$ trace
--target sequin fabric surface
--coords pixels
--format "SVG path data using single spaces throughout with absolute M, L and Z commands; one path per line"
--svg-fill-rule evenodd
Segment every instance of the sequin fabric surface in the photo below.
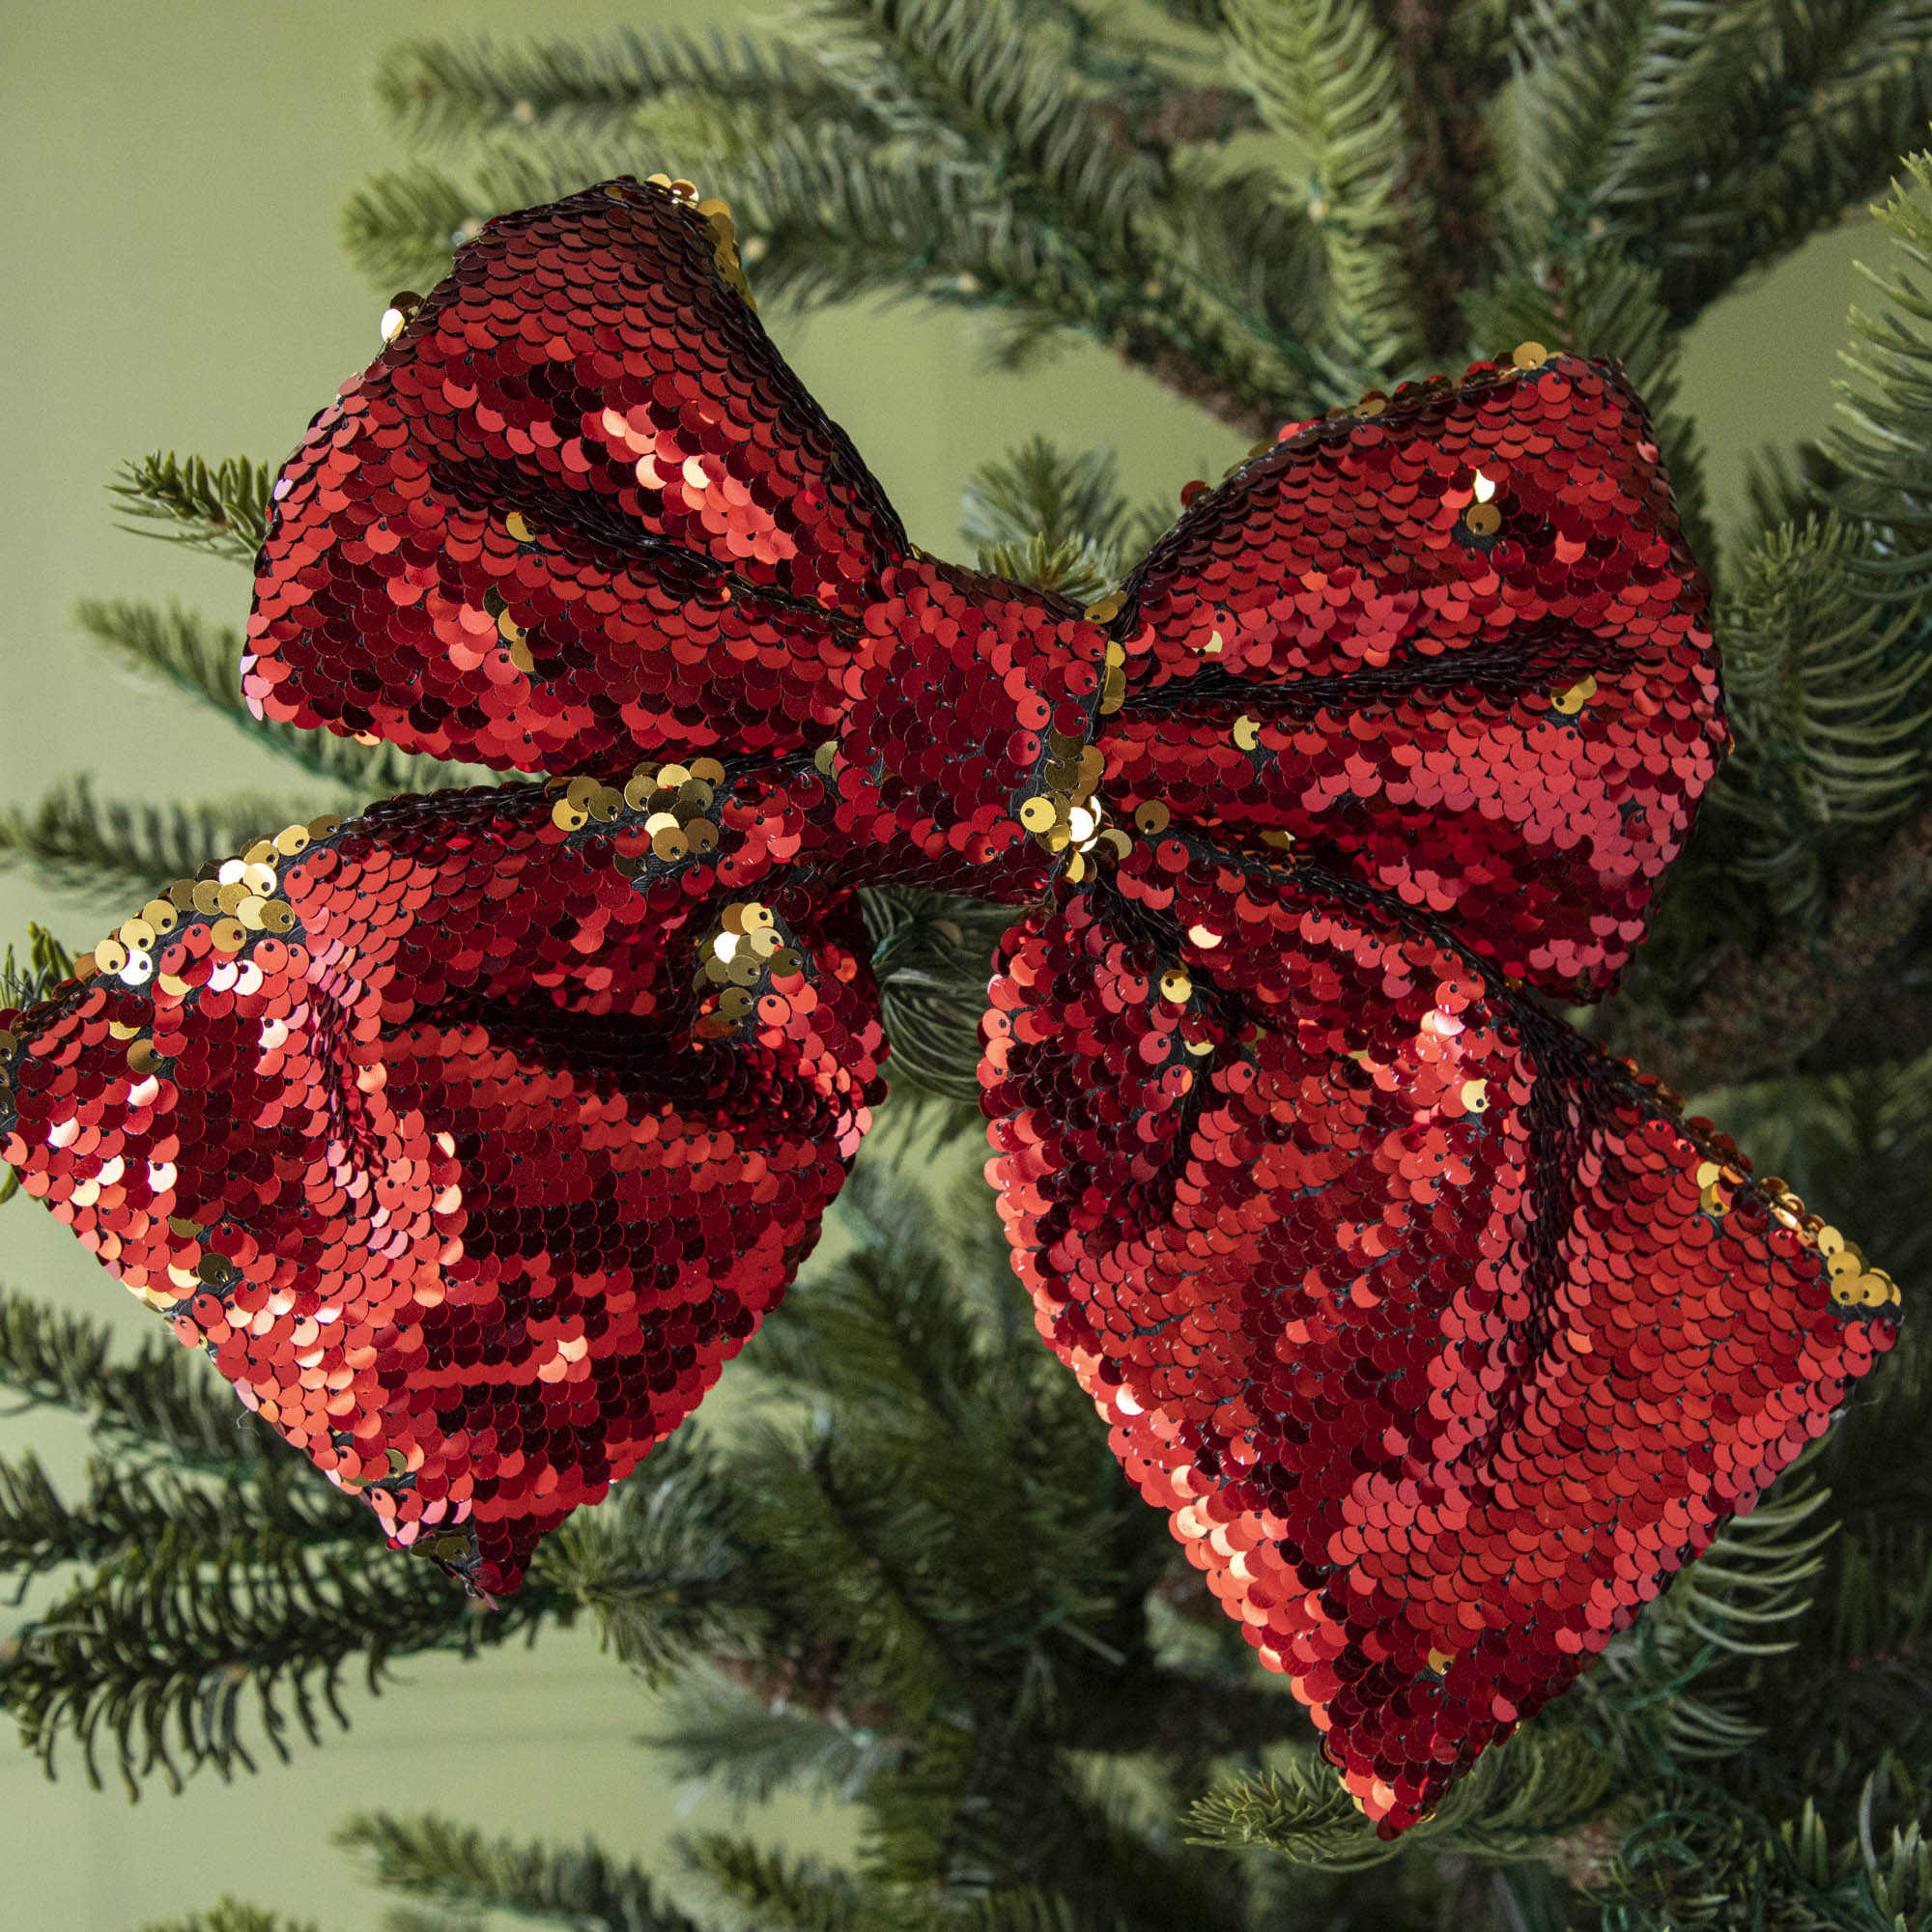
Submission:
M 281 828 L 144 904 L 47 1004 L 0 1016 L 0 1152 L 76 1236 L 329 1477 L 474 1590 L 514 1590 L 542 1534 L 623 1475 L 689 1412 L 791 1279 L 868 1125 L 886 1048 L 854 889 L 908 879 L 1015 905 L 990 990 L 982 1074 L 1001 1208 L 1045 1339 L 1096 1400 L 1117 1455 L 1270 1668 L 1287 1673 L 1356 1801 L 1391 1834 L 1578 1671 L 1828 1421 L 1895 1331 L 1891 1280 L 1651 1082 L 1584 1043 L 1526 994 L 1590 999 L 1614 984 L 1726 744 L 1704 583 L 1685 547 L 1643 409 L 1616 367 L 1535 346 L 1284 431 L 1188 510 L 1118 593 L 1092 609 L 925 557 L 756 323 L 722 206 L 663 180 L 616 183 L 492 222 L 310 430 L 278 480 L 242 671 L 261 715 L 547 777 Z

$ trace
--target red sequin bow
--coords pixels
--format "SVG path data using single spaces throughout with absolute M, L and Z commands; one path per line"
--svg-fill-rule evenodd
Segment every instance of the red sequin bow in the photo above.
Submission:
M 542 1534 L 625 1473 L 688 1413 L 791 1278 L 867 1126 L 885 1046 L 853 889 L 909 879 L 1023 907 L 997 958 L 981 1070 L 1002 1211 L 1043 1334 L 1101 1407 L 1117 1454 L 1268 1665 L 1287 1674 L 1361 1804 L 1393 1833 L 1575 1673 L 1802 1448 L 1892 1339 L 1896 1292 L 1787 1195 L 1768 1196 L 1726 1142 L 1523 995 L 1599 996 L 1629 958 L 1724 744 L 1716 652 L 1643 408 L 1614 365 L 1534 349 L 1299 425 L 1196 500 L 1109 604 L 1094 610 L 924 556 L 760 328 L 712 205 L 626 182 L 491 222 L 379 356 L 314 422 L 276 484 L 242 671 L 262 716 L 561 779 L 387 802 L 350 821 L 293 826 L 145 905 L 50 1003 L 0 1020 L 0 1144 L 26 1185 L 323 1471 L 478 1589 L 510 1591 Z

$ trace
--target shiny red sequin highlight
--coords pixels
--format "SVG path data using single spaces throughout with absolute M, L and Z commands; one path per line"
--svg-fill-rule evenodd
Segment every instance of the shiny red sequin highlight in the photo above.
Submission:
M 314 1463 L 474 1589 L 512 1590 L 542 1533 L 615 1481 L 686 1415 L 793 1276 L 869 1122 L 885 1049 L 853 890 L 898 877 L 1030 908 L 1002 949 L 981 1067 L 1003 1212 L 1045 1337 L 1095 1397 L 1119 1456 L 1271 1668 L 1286 1671 L 1361 1805 L 1393 1833 L 1575 1672 L 1798 1453 L 1892 1338 L 1896 1288 L 1659 1091 L 1519 995 L 1599 996 L 1628 960 L 1726 743 L 1703 582 L 1685 547 L 1642 406 L 1615 365 L 1524 349 L 1283 434 L 1189 508 L 1115 598 L 1093 610 L 919 554 L 845 439 L 796 384 L 744 299 L 723 215 L 668 185 L 617 183 L 492 222 L 310 431 L 279 480 L 249 628 L 243 690 L 263 716 L 553 777 L 286 828 L 148 902 L 49 1003 L 0 1018 L 0 1151 L 37 1195 Z

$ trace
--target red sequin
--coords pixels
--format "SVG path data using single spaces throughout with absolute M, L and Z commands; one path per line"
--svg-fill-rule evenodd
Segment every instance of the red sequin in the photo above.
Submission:
M 1300 425 L 1190 507 L 1111 604 L 1093 610 L 920 555 L 846 440 L 795 383 L 742 298 L 722 219 L 674 188 L 625 182 L 492 222 L 290 459 L 260 564 L 243 687 L 263 716 L 566 779 L 408 801 L 267 837 L 125 921 L 49 1003 L 0 1018 L 0 1151 L 37 1195 L 318 1465 L 475 1588 L 511 1590 L 542 1533 L 624 1473 L 689 1411 L 791 1278 L 868 1124 L 884 1045 L 852 891 L 896 877 L 1034 908 L 1002 950 L 981 1065 L 1003 1211 L 1045 1334 L 1113 1424 L 1114 1448 L 1270 1666 L 1287 1672 L 1361 1804 L 1394 1833 L 1574 1673 L 1791 1459 L 1892 1339 L 1896 1288 L 1669 1099 L 1516 993 L 1595 997 L 1615 981 L 1724 747 L 1716 653 L 1643 409 L 1615 366 L 1534 350 Z

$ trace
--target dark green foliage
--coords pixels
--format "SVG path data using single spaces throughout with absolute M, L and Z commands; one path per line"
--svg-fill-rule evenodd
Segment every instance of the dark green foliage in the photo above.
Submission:
M 1115 586 L 1174 522 L 1173 514 L 1158 504 L 1133 510 L 1118 489 L 1115 457 L 1103 448 L 1069 457 L 1037 435 L 1028 444 L 977 470 L 963 492 L 961 534 L 976 547 L 980 568 L 1048 589 L 1078 603 L 1092 602 Z
M 1845 510 L 1873 530 L 1872 552 L 1858 564 L 1874 595 L 1918 608 L 1932 585 L 1932 294 L 1912 271 L 1932 268 L 1932 156 L 1913 154 L 1901 163 L 1906 178 L 1880 213 L 1903 264 L 1889 274 L 1864 270 L 1885 298 L 1886 308 L 1876 319 L 1855 306 L 1850 318 L 1857 339 L 1846 357 L 1854 380 L 1838 383 L 1845 418 L 1828 441 L 1834 469 L 1818 479 Z
M 224 458 L 212 465 L 196 455 L 182 459 L 157 452 L 124 466 L 110 489 L 136 533 L 165 537 L 187 548 L 251 565 L 266 533 L 273 469 L 245 457 Z M 158 530 L 140 527 L 151 523 L 162 526 Z
M 183 1918 L 150 1922 L 141 1932 L 318 1932 L 314 1920 L 298 1921 L 229 1897 L 224 1897 L 210 1911 L 191 1913 Z
M 338 1833 L 339 1843 L 368 1855 L 377 1882 L 420 1897 L 454 1906 L 504 1910 L 613 1932 L 702 1932 L 693 1919 L 657 1900 L 651 1879 L 637 1867 L 615 1864 L 590 1844 L 578 1853 L 494 1839 L 430 1815 L 406 1821 L 378 1816 L 353 1818 Z
M 132 908 L 178 877 L 194 877 L 208 862 L 239 852 L 248 841 L 297 818 L 307 819 L 323 809 L 319 802 L 292 810 L 289 801 L 254 794 L 190 806 L 97 802 L 89 779 L 82 775 L 52 788 L 29 815 L 14 810 L 0 815 L 0 866 L 27 864 L 48 884 Z
M 28 928 L 28 954 L 24 966 L 16 961 L 14 949 L 10 943 L 0 963 L 0 1006 L 25 1009 L 50 995 L 62 981 L 71 977 L 73 961 L 71 952 L 60 944 L 46 928 L 31 922 Z
M 972 1106 L 976 1119 L 980 1087 L 972 1072 L 980 1051 L 979 1032 L 996 940 L 1013 923 L 1013 909 L 905 888 L 867 888 L 861 895 L 873 948 L 872 966 L 881 993 L 882 1011 L 893 1047 L 887 1072 L 895 1090 Z
M 786 48 L 769 49 L 743 38 L 732 44 L 714 30 L 706 43 L 682 34 L 618 33 L 604 43 L 550 42 L 499 47 L 481 40 L 469 47 L 423 39 L 394 43 L 380 57 L 375 79 L 376 103 L 389 127 L 416 146 L 460 148 L 480 135 L 535 132 L 622 138 L 640 108 L 668 94 L 697 95 L 714 101 L 781 102 L 791 118 L 828 117 L 842 110 L 847 96 L 809 62 Z

